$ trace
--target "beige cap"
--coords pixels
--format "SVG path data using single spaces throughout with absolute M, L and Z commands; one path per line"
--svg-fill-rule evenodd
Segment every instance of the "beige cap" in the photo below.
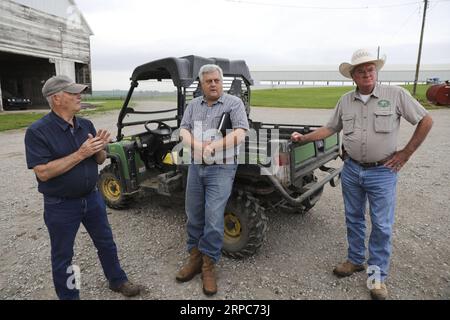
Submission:
M 44 85 L 42 89 L 42 94 L 46 97 L 50 96 L 54 94 L 62 91 L 70 93 L 77 94 L 82 92 L 89 86 L 81 84 L 78 84 L 68 77 L 63 75 L 57 75 L 59 76 L 54 76 L 47 80 Z

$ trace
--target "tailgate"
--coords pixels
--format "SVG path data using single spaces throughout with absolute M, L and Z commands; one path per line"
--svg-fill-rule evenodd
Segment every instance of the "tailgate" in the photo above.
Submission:
M 300 181 L 303 176 L 310 174 L 316 169 L 321 167 L 330 161 L 335 159 L 339 156 L 340 142 L 339 134 L 337 133 L 325 139 L 306 143 L 295 143 L 290 141 L 291 134 L 296 131 L 300 133 L 305 134 L 320 128 L 322 126 L 310 125 L 301 125 L 277 124 L 253 123 L 253 128 L 256 130 L 267 130 L 267 135 L 272 139 L 276 131 L 278 134 L 278 138 L 280 141 L 284 140 L 287 145 L 287 151 L 289 152 L 290 168 L 290 179 L 293 184 L 299 183 L 298 187 L 301 187 L 302 182 Z
M 291 142 L 290 146 L 291 180 L 295 183 L 299 179 L 324 165 L 330 161 L 336 159 L 339 155 L 339 134 L 336 133 L 326 139 L 305 143 L 295 143 Z

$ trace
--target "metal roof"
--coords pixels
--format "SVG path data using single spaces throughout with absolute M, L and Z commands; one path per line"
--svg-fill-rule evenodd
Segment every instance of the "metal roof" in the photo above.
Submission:
M 181 58 L 170 57 L 157 60 L 138 66 L 134 71 L 131 78 L 132 81 L 136 81 L 152 79 L 172 79 L 175 86 L 189 87 L 198 77 L 198 73 L 201 67 L 206 64 L 216 64 L 220 66 L 223 71 L 223 76 L 240 76 L 249 84 L 253 84 L 253 80 L 251 76 L 247 64 L 242 60 L 231 60 L 220 58 L 206 58 L 193 55 L 179 57 Z

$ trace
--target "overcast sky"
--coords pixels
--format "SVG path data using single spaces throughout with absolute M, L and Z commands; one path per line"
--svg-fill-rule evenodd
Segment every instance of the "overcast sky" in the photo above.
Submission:
M 129 77 L 136 66 L 153 60 L 171 56 L 195 55 L 246 60 L 249 66 L 280 65 L 337 65 L 350 60 L 352 52 L 361 47 L 370 48 L 375 54 L 378 46 L 387 57 L 387 64 L 416 64 L 423 11 L 423 1 L 405 0 L 342 0 L 338 1 L 328 0 L 305 1 L 301 0 L 179 0 L 75 0 L 78 6 L 94 33 L 91 40 L 93 84 L 94 90 L 128 89 Z M 430 0 L 427 13 L 421 62 L 425 64 L 450 64 L 450 0 Z

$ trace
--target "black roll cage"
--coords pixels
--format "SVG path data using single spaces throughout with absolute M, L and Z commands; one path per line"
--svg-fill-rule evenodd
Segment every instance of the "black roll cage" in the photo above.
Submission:
M 244 60 L 231 60 L 219 58 L 206 58 L 193 55 L 178 58 L 172 57 L 156 60 L 142 65 L 135 68 L 131 77 L 131 85 L 119 114 L 117 125 L 118 129 L 117 137 L 117 141 L 122 140 L 124 136 L 121 131 L 125 127 L 143 124 L 147 121 L 137 121 L 123 124 L 123 120 L 127 114 L 160 114 L 177 111 L 177 116 L 169 118 L 153 119 L 157 121 L 177 121 L 177 127 L 179 127 L 183 116 L 186 105 L 186 89 L 198 80 L 198 73 L 201 67 L 206 64 L 215 64 L 220 66 L 223 71 L 224 77 L 240 77 L 250 93 L 249 87 L 254 84 L 248 68 Z M 150 80 L 171 80 L 177 89 L 177 108 L 153 111 L 136 111 L 128 106 L 134 91 L 138 87 L 139 81 Z

